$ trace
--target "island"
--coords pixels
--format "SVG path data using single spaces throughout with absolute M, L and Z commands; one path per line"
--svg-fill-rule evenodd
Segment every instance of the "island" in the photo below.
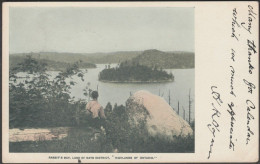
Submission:
M 138 64 L 140 63 L 129 64 L 126 62 L 122 62 L 124 63 L 120 63 L 117 67 L 113 68 L 109 67 L 103 70 L 99 73 L 99 81 L 105 82 L 118 83 L 151 83 L 166 82 L 170 82 L 174 80 L 174 75 L 173 77 L 172 73 L 168 73 L 165 71 L 156 67 L 151 68 L 143 65 Z

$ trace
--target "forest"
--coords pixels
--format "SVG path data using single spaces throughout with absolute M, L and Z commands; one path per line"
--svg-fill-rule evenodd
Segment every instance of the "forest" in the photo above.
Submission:
M 66 70 L 67 67 L 69 67 L 69 65 L 73 65 L 74 62 L 67 62 L 51 60 L 44 58 L 40 58 L 32 55 L 22 56 L 15 56 L 11 55 L 9 58 L 10 60 L 9 65 L 11 70 L 12 69 L 18 67 L 20 63 L 22 63 L 27 56 L 30 56 L 35 60 L 40 63 L 44 63 L 48 64 L 46 66 L 47 71 L 62 71 Z M 96 65 L 92 63 L 84 62 L 81 60 L 79 60 L 79 68 L 83 69 L 88 68 L 96 68 Z
M 142 65 L 138 63 L 130 63 L 126 61 L 125 62 L 121 62 L 118 67 L 113 68 L 109 68 L 109 67 L 101 71 L 99 75 L 99 79 L 100 81 L 109 82 L 162 82 L 173 81 L 174 79 L 174 75 L 173 77 L 172 73 L 168 73 L 165 71 L 156 67 L 152 68 Z
M 137 61 L 140 65 L 144 65 L 148 67 L 155 67 L 166 69 L 183 69 L 194 68 L 195 64 L 195 58 L 194 53 L 190 52 L 184 52 L 180 51 L 168 52 L 160 51 L 155 49 L 151 49 L 149 50 L 145 50 L 142 54 L 135 57 L 130 60 L 130 62 L 136 63 Z
M 22 129 L 29 128 L 67 127 L 71 127 L 68 136 L 62 140 L 42 141 L 34 141 L 12 142 L 9 143 L 10 152 L 111 152 L 116 148 L 121 152 L 194 152 L 194 135 L 183 138 L 178 136 L 175 142 L 169 140 L 165 140 L 155 137 L 149 136 L 144 128 L 147 122 L 143 122 L 134 128 L 130 128 L 128 120 L 128 112 L 123 105 L 117 106 L 116 104 L 113 106 L 108 102 L 105 108 L 107 118 L 105 122 L 106 135 L 101 135 L 97 141 L 91 141 L 94 131 L 90 123 L 91 119 L 86 114 L 85 107 L 90 89 L 87 87 L 84 93 L 87 99 L 79 100 L 75 100 L 70 95 L 70 89 L 75 83 L 73 80 L 69 81 L 70 77 L 77 76 L 83 79 L 84 73 L 79 68 L 79 62 L 75 63 L 59 73 L 52 81 L 46 72 L 48 64 L 40 62 L 28 55 L 18 66 L 10 69 L 9 76 L 10 83 L 9 84 L 9 129 L 16 128 Z M 28 79 L 23 82 L 18 82 L 19 77 L 16 76 L 17 68 L 34 76 Z M 136 66 L 145 70 L 148 68 L 141 66 Z
M 150 50 L 138 51 L 120 51 L 116 52 L 98 53 L 70 53 L 48 52 L 20 53 L 14 54 L 10 54 L 10 63 L 14 63 L 21 62 L 21 59 L 24 59 L 27 55 L 31 55 L 33 58 L 38 59 L 38 58 L 47 60 L 51 65 L 51 62 L 62 62 L 60 63 L 76 62 L 80 60 L 84 63 L 102 64 L 113 63 L 119 63 L 129 61 L 137 63 L 137 62 L 141 65 L 146 65 L 144 66 L 152 67 L 156 66 L 159 68 L 167 69 L 172 68 L 179 69 L 190 68 L 194 68 L 195 64 L 195 56 L 193 52 L 177 51 L 167 52 L 154 49 L 148 49 Z M 58 66 L 59 63 L 54 63 Z

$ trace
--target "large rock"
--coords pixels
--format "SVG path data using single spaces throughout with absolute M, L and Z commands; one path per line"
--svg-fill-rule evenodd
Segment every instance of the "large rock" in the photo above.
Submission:
M 170 105 L 162 98 L 149 92 L 145 91 L 139 91 L 134 94 L 127 100 L 126 107 L 129 113 L 130 117 L 130 122 L 135 125 L 145 120 L 147 130 L 150 135 L 154 136 L 165 137 L 172 140 L 177 136 L 181 136 L 184 137 L 188 135 L 193 133 L 193 131 L 188 123 L 176 113 Z

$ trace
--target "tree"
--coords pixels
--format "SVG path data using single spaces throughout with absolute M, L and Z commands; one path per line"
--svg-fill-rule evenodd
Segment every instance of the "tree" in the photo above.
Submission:
M 76 110 L 82 109 L 78 106 L 84 106 L 84 103 L 79 101 L 74 101 L 70 96 L 70 88 L 76 83 L 72 80 L 68 82 L 66 81 L 73 76 L 79 76 L 83 81 L 83 72 L 79 68 L 79 61 L 71 65 L 64 71 L 59 72 L 59 74 L 52 80 L 49 79 L 49 75 L 45 72 L 47 64 L 42 62 L 38 62 L 30 56 L 27 56 L 18 66 L 10 70 L 9 81 L 10 79 L 9 87 L 10 103 L 9 105 L 10 127 L 30 127 L 34 126 L 38 127 L 49 126 L 63 126 L 76 124 L 76 113 L 80 113 Z M 16 75 L 20 71 L 30 76 L 23 81 Z
M 106 69 L 102 70 L 99 75 L 99 80 L 114 81 L 130 81 L 128 82 L 135 81 L 140 81 L 147 82 L 152 81 L 171 80 L 173 79 L 173 75 L 172 74 L 168 74 L 166 71 L 162 70 L 158 70 L 156 66 L 154 69 L 141 65 L 137 62 L 133 64 L 126 64 L 126 60 L 125 62 L 120 63 L 120 65 L 118 68 L 114 68 Z

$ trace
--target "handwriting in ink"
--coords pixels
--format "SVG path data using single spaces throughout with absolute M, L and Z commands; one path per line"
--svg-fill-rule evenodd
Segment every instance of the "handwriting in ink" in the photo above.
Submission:
M 233 49 L 231 49 L 231 58 L 234 63 L 235 61 L 235 50 Z
M 234 115 L 235 117 L 235 113 L 233 109 L 234 105 L 234 103 L 232 102 L 229 104 L 228 105 L 229 109 L 227 110 L 230 115 L 231 119 L 230 124 L 230 134 L 229 141 L 230 139 L 229 145 L 229 149 L 232 149 L 234 152 L 235 143 L 234 145 L 233 138 L 234 124 L 235 124 L 234 122 L 236 121 Z
M 254 84 L 250 82 L 245 79 L 243 79 L 244 83 L 248 86 L 248 93 L 252 93 L 251 94 L 253 93 L 253 89 L 255 89 L 256 88 Z
M 251 135 L 254 135 L 254 132 L 251 130 L 250 125 L 250 121 L 255 119 L 254 118 L 254 117 L 251 112 L 251 109 L 255 109 L 255 106 L 251 100 L 246 100 L 247 108 L 247 133 L 246 144 L 248 144 L 250 140 Z
M 249 69 L 249 73 L 252 74 L 252 69 L 253 71 L 254 67 L 251 63 L 252 61 L 251 60 L 252 52 L 253 54 L 257 53 L 256 48 L 256 46 L 253 40 L 252 41 L 248 40 L 247 39 L 248 51 L 248 59 Z
M 234 96 L 235 98 L 236 96 L 234 92 L 234 82 L 235 70 L 233 66 L 230 66 L 231 70 L 230 84 L 230 90 L 231 88 L 230 94 Z
M 219 125 L 215 118 L 218 117 L 220 117 L 221 113 L 219 111 L 214 105 L 214 103 L 212 103 L 212 107 L 213 107 L 212 109 L 214 112 L 211 117 L 212 119 L 212 120 L 211 124 L 208 124 L 208 128 L 211 132 L 213 136 L 214 137 L 215 137 L 215 133 L 216 129 L 219 133 L 220 129 L 219 131 Z
M 212 86 L 211 89 L 213 97 L 217 103 L 221 106 L 221 102 L 222 104 L 223 102 L 220 97 L 220 94 L 219 93 L 214 91 L 214 89 L 218 89 L 217 88 L 216 86 Z
M 210 105 L 212 105 L 212 110 L 214 111 L 212 115 L 211 116 L 211 124 L 210 122 L 207 126 L 212 135 L 212 137 L 210 143 L 210 147 L 208 153 L 208 159 L 210 158 L 213 151 L 214 141 L 215 143 L 216 132 L 220 132 L 219 126 L 220 127 L 219 123 L 217 122 L 217 118 L 219 118 L 221 114 L 220 112 L 215 105 L 214 102 Z M 211 93 L 213 98 L 218 105 L 219 105 L 220 107 L 223 102 L 220 97 L 220 93 L 219 93 L 216 91 L 217 87 L 215 86 L 211 86 Z
M 238 15 L 236 8 L 233 9 L 232 25 L 232 30 L 231 37 L 235 38 L 238 42 L 239 40 L 236 33 L 236 26 L 239 27 L 240 27 L 239 23 L 237 21 L 237 13 Z
M 251 31 L 253 19 L 257 19 L 255 17 L 257 14 L 253 11 L 253 7 L 250 5 L 248 5 L 248 22 L 246 27 L 246 23 L 244 22 L 241 23 L 241 26 L 247 31 L 251 34 Z

